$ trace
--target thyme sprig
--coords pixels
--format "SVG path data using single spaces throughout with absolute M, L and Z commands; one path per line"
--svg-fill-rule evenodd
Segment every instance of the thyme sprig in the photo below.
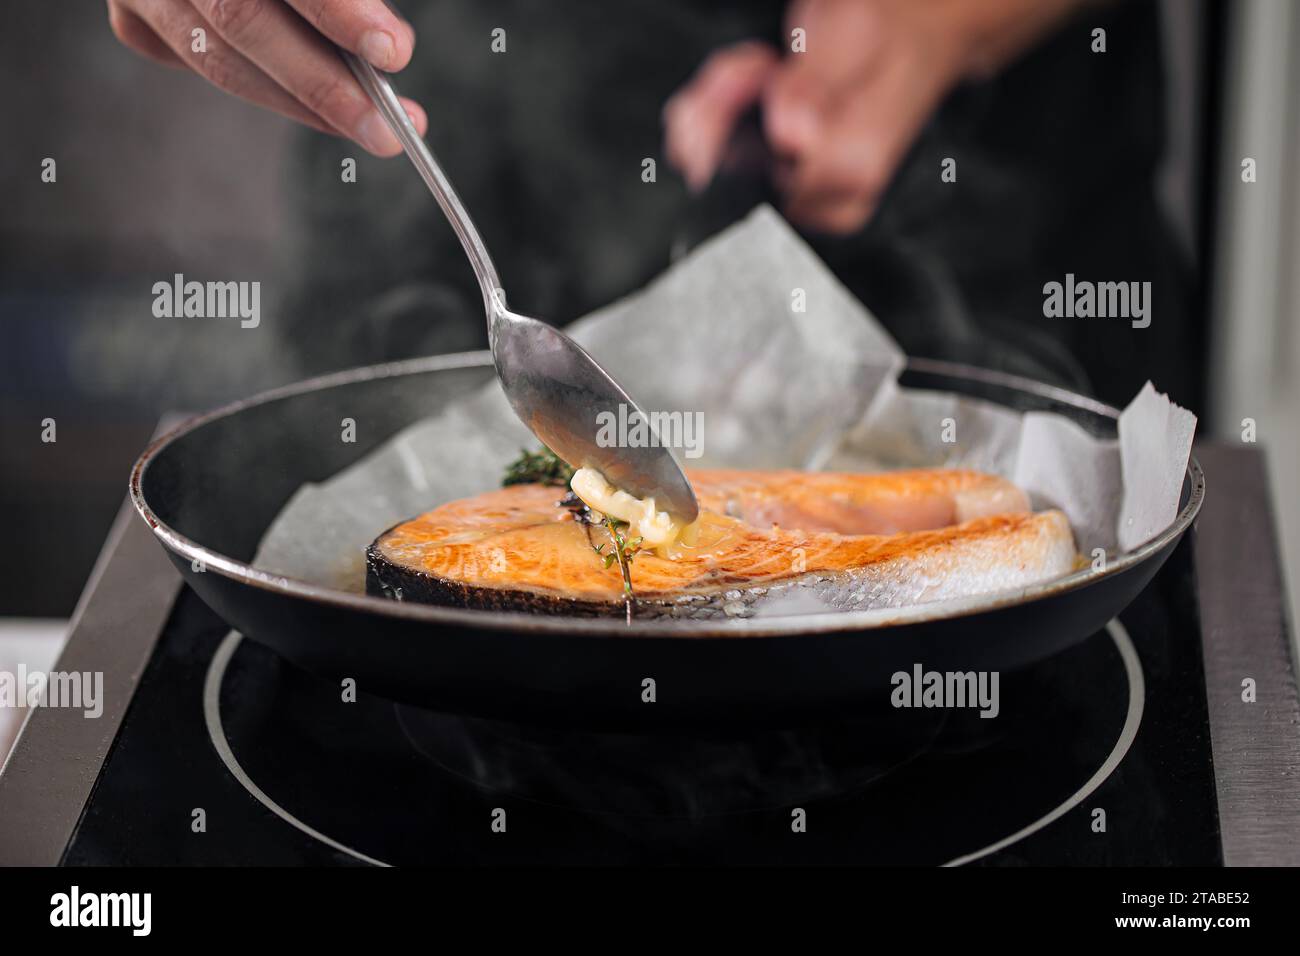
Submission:
M 604 567 L 608 568 L 617 560 L 622 577 L 627 624 L 631 624 L 635 599 L 631 579 L 631 565 L 642 543 L 641 537 L 628 541 L 623 533 L 630 525 L 606 515 L 603 522 L 607 529 L 613 544 L 611 551 L 603 554 Z M 601 555 L 604 545 L 594 546 L 597 553 Z
M 635 599 L 631 578 L 631 566 L 642 545 L 643 538 L 628 539 L 625 533 L 630 524 L 603 514 L 597 523 L 594 512 L 570 489 L 556 504 L 571 511 L 575 521 L 584 525 L 589 543 L 608 569 L 617 561 L 621 574 L 628 621 L 630 624 Z M 509 465 L 503 480 L 503 486 L 531 483 L 568 488 L 575 470 L 546 447 L 534 452 L 521 450 L 521 456 Z M 592 539 L 591 526 L 596 523 L 604 525 L 610 537 L 610 542 L 595 543 Z
M 607 569 L 617 560 L 623 577 L 625 594 L 629 597 L 633 596 L 630 574 L 630 567 L 642 544 L 642 538 L 638 537 L 629 541 L 623 533 L 630 525 L 626 522 L 605 516 L 604 522 L 614 546 L 602 555 L 604 564 Z M 595 547 L 597 553 L 602 554 L 604 543 Z
M 635 599 L 631 578 L 631 566 L 644 540 L 640 536 L 629 540 L 624 532 L 630 527 L 628 523 L 603 514 L 598 523 L 591 509 L 575 494 L 571 492 L 558 502 L 560 506 L 569 508 L 576 521 L 584 525 L 589 543 L 594 551 L 601 559 L 605 568 L 611 567 L 614 563 L 618 563 L 623 584 L 624 598 L 629 624 L 632 617 Z M 604 526 L 610 538 L 610 542 L 595 543 L 592 539 L 591 527 L 597 523 Z
M 520 457 L 508 465 L 502 482 L 503 486 L 528 483 L 536 483 L 549 486 L 568 487 L 575 470 L 548 448 L 544 447 L 533 452 L 521 449 Z

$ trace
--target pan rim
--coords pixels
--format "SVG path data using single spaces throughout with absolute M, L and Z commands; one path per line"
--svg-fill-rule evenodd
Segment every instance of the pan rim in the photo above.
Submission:
M 616 637 L 642 639 L 727 639 L 876 631 L 889 628 L 951 619 L 1028 604 L 1094 584 L 1133 569 L 1177 540 L 1194 521 L 1205 496 L 1205 476 L 1194 454 L 1190 454 L 1184 477 L 1190 480 L 1189 498 L 1169 526 L 1135 550 L 1122 554 L 1102 571 L 1084 569 L 1031 586 L 899 608 L 828 612 L 719 621 L 634 620 L 629 624 L 618 618 L 582 618 L 533 614 L 519 611 L 485 611 L 397 601 L 325 587 L 290 577 L 267 572 L 196 543 L 158 518 L 144 498 L 142 482 L 150 463 L 171 443 L 209 423 L 259 405 L 310 392 L 382 378 L 462 368 L 492 367 L 491 352 L 480 350 L 416 358 L 334 372 L 264 391 L 191 417 L 148 444 L 132 467 L 128 492 L 134 508 L 168 551 L 232 581 L 293 599 L 301 599 L 338 608 L 435 625 L 448 625 L 478 631 L 508 631 L 560 637 Z M 1118 420 L 1120 412 L 1116 407 L 1058 387 L 1017 375 L 934 359 L 909 358 L 905 368 L 1015 389 Z

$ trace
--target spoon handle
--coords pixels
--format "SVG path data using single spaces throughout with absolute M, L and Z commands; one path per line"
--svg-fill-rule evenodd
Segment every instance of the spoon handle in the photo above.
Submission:
M 493 315 L 505 307 L 504 295 L 495 267 L 476 227 L 433 154 L 408 117 L 388 79 L 370 64 L 346 50 L 340 50 L 341 55 L 365 91 L 386 121 L 407 155 L 435 197 L 458 237 L 469 259 L 482 290 L 490 327 Z

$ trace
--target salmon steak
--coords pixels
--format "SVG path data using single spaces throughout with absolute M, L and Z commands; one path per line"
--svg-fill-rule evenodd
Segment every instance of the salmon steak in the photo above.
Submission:
M 629 568 L 637 616 L 700 619 L 900 607 L 1024 587 L 1069 573 L 1076 565 L 1076 550 L 1069 522 L 1059 510 L 1033 512 L 1025 492 L 1004 479 L 970 470 L 940 469 L 867 474 L 714 470 L 688 471 L 701 511 L 690 535 L 668 550 L 636 550 Z M 619 565 L 603 559 L 611 551 L 609 530 L 561 503 L 565 489 L 539 484 L 519 484 L 446 504 L 386 531 L 367 550 L 367 592 L 396 599 L 480 609 L 532 611 L 583 616 L 624 614 L 624 579 Z

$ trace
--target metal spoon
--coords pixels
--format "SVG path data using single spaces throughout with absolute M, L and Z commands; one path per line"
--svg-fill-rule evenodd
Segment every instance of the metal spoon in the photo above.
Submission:
M 653 497 L 658 508 L 686 521 L 694 521 L 699 511 L 695 496 L 673 454 L 656 439 L 643 447 L 606 447 L 597 441 L 602 412 L 612 413 L 618 422 L 620 411 L 631 420 L 635 412 L 651 423 L 617 382 L 580 346 L 561 331 L 541 321 L 509 310 L 492 260 L 474 224 L 433 155 L 403 109 L 389 81 L 371 65 L 345 50 L 340 53 L 387 123 L 432 192 L 459 238 L 481 286 L 488 325 L 488 337 L 500 383 L 515 413 L 534 435 L 572 467 L 595 467 L 612 484 L 642 499 Z

